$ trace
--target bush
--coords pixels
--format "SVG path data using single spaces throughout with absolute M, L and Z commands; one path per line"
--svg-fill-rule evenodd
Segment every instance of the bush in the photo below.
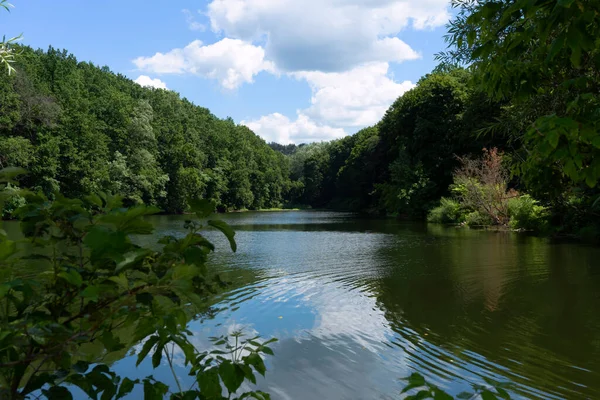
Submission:
M 488 226 L 493 224 L 493 220 L 488 216 L 487 215 L 483 215 L 477 211 L 475 211 L 466 215 L 466 224 L 471 227 L 478 226 Z
M 461 223 L 465 221 L 465 213 L 459 202 L 451 199 L 446 198 L 442 198 L 439 206 L 431 210 L 428 216 L 428 222 L 437 223 Z
M 514 195 L 514 191 L 508 189 L 509 172 L 503 163 L 503 154 L 495 148 L 489 150 L 483 148 L 483 156 L 477 159 L 459 158 L 461 166 L 453 173 L 454 182 L 451 188 L 462 204 L 467 209 L 478 211 L 480 215 L 487 215 L 495 224 L 506 225 L 508 221 L 508 199 Z
M 528 195 L 524 195 L 509 200 L 508 205 L 510 220 L 509 226 L 514 229 L 520 229 L 540 232 L 541 231 L 545 231 L 548 227 L 548 218 L 549 214 L 547 208 L 539 205 L 537 201 Z

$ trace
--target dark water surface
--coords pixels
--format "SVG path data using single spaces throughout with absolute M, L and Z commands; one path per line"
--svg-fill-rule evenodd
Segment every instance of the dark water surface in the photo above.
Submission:
M 231 254 L 224 239 L 212 231 L 208 235 L 219 247 L 210 263 L 234 281 L 233 289 L 214 306 L 220 310 L 213 319 L 190 326 L 199 349 L 211 347 L 207 338 L 242 328 L 265 338 L 276 337 L 280 340 L 273 347 L 276 356 L 267 358 L 267 378 L 259 381 L 260 388 L 271 393 L 274 399 L 398 399 L 403 377 L 416 370 L 453 394 L 469 388 L 471 383 L 483 383 L 482 376 L 516 383 L 517 397 L 536 398 L 600 399 L 600 248 L 552 243 L 548 240 L 515 234 L 469 230 L 385 220 L 363 219 L 349 214 L 305 211 L 228 214 L 222 217 L 235 228 L 239 252 Z M 161 216 L 153 218 L 160 235 L 179 233 L 185 217 Z M 135 358 L 126 358 L 115 365 L 123 375 L 144 377 L 153 372 L 148 363 L 135 370 Z M 171 382 L 168 369 L 162 366 L 153 374 Z M 177 371 L 184 381 L 189 381 L 182 367 Z

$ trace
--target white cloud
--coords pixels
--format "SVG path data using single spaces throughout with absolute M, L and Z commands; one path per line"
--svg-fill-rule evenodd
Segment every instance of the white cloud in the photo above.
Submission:
M 415 86 L 411 81 L 396 82 L 388 76 L 389 64 L 382 62 L 376 62 L 363 65 L 342 73 L 306 72 L 300 72 L 292 74 L 297 78 L 306 80 L 311 86 L 313 93 L 310 107 L 302 112 L 306 115 L 317 122 L 342 127 L 363 127 L 375 124 L 381 119 L 391 104 L 401 95 Z
M 281 144 L 298 143 L 305 143 L 317 141 L 325 141 L 343 137 L 348 134 L 343 129 L 315 123 L 306 115 L 299 113 L 296 120 L 292 121 L 287 117 L 278 113 L 274 113 L 252 121 L 242 121 L 241 124 L 249 128 L 268 142 L 274 141 Z
M 411 81 L 395 82 L 388 74 L 389 64 L 380 62 L 367 64 L 342 73 L 308 72 L 299 72 L 290 74 L 298 79 L 306 80 L 312 88 L 311 106 L 298 112 L 297 120 L 293 121 L 281 114 L 275 113 L 250 121 L 241 122 L 266 140 L 283 144 L 294 143 L 303 143 L 340 138 L 347 134 L 346 128 L 360 128 L 376 124 L 383 116 L 391 104 L 401 95 L 415 86 Z
M 182 11 L 186 17 L 186 22 L 188 26 L 189 29 L 193 31 L 200 31 L 202 32 L 206 30 L 206 26 L 203 24 L 198 22 L 191 11 L 187 9 L 183 9 Z
M 290 71 L 315 70 L 332 72 L 348 70 L 366 62 L 380 61 L 400 62 L 417 58 L 419 54 L 396 36 L 406 28 L 421 29 L 442 26 L 449 19 L 448 0 L 306 0 L 302 1 L 290 0 L 213 0 L 208 6 L 207 13 L 213 30 L 229 37 L 250 41 L 265 41 L 266 57 L 283 70 Z
M 141 70 L 161 74 L 177 74 L 190 73 L 219 81 L 222 86 L 227 89 L 235 89 L 243 83 L 252 83 L 255 75 L 263 71 L 276 72 L 273 63 L 266 61 L 264 49 L 245 42 L 241 40 L 225 38 L 218 42 L 208 45 L 204 45 L 198 40 L 193 42 L 181 49 L 174 49 L 166 53 L 157 53 L 151 57 L 139 57 L 132 62 Z
M 165 83 L 159 79 L 158 78 L 154 79 L 153 79 L 148 76 L 144 75 L 141 75 L 136 79 L 133 81 L 135 82 L 141 86 L 148 87 L 152 87 L 158 89 L 167 89 L 167 87 Z

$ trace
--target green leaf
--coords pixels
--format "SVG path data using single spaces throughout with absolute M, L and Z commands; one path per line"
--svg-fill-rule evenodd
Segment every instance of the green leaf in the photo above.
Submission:
M 229 241 L 232 251 L 236 253 L 237 245 L 234 238 L 235 232 L 228 224 L 223 221 L 219 220 L 209 220 L 208 223 L 211 226 L 219 230 L 226 236 Z
M 554 129 L 547 132 L 546 137 L 551 146 L 555 149 L 558 145 L 560 137 L 558 130 Z
M 136 364 L 136 367 L 139 366 L 142 361 L 143 361 L 150 351 L 160 339 L 158 336 L 152 336 L 145 342 L 140 353 L 139 352 Z
M 152 382 L 146 378 L 144 381 L 144 400 L 163 400 L 165 395 L 168 391 L 168 386 L 161 382 Z
M 112 331 L 106 330 L 100 338 L 100 342 L 103 344 L 107 351 L 112 352 L 120 350 L 126 347 L 121 343 L 119 339 L 115 337 Z
M 141 264 L 147 256 L 153 253 L 147 249 L 136 249 L 126 253 L 122 257 L 124 258 L 117 265 L 115 271 L 117 273 L 137 266 Z
M 197 376 L 197 381 L 199 385 L 201 393 L 204 397 L 209 399 L 214 398 L 220 398 L 222 391 L 221 385 L 219 379 L 219 374 L 217 368 L 212 368 L 205 371 L 201 371 Z
M 87 371 L 89 367 L 89 363 L 84 361 L 80 361 L 82 360 L 78 361 L 73 365 L 73 370 L 77 372 L 82 374 L 86 372 Z
M 16 252 L 16 242 L 7 240 L 0 243 L 0 260 L 5 260 Z
M 185 250 L 183 255 L 186 263 L 195 265 L 203 270 L 205 270 L 204 266 L 207 259 L 207 255 L 201 248 L 195 247 L 190 247 Z M 202 271 L 203 273 L 206 271 Z
M 129 282 L 127 278 L 124 273 L 122 273 L 117 276 L 112 276 L 107 279 L 117 284 L 120 288 L 124 289 L 128 289 L 129 285 Z
M 43 388 L 42 392 L 47 398 L 49 400 L 71 400 L 73 399 L 72 395 L 68 389 L 64 387 L 60 386 L 53 386 L 47 390 Z
M 122 254 L 126 252 L 130 246 L 128 242 L 126 234 L 123 232 L 114 232 L 100 226 L 96 226 L 84 237 L 84 244 L 90 248 L 91 252 L 91 259 L 92 263 L 107 259 L 112 260 L 116 258 L 122 258 Z
M 99 286 L 92 285 L 87 287 L 81 292 L 81 296 L 90 301 L 97 302 L 100 294 L 101 290 Z
M 190 208 L 190 211 L 194 212 L 197 216 L 197 217 L 202 219 L 207 217 L 215 212 L 216 207 L 215 203 L 211 200 L 201 199 L 189 199 L 188 204 Z
M 159 366 L 162 359 L 163 354 L 163 350 L 165 346 L 166 343 L 164 341 L 160 341 L 158 344 L 152 357 L 152 362 L 153 368 L 157 368 Z
M 440 389 L 439 388 L 435 388 L 433 389 L 434 393 L 434 397 L 433 395 L 434 400 L 453 400 L 453 397 L 448 394 Z
M 140 382 L 137 380 L 133 381 L 126 377 L 127 378 L 124 378 L 120 386 L 117 394 L 115 400 L 119 400 L 127 395 L 132 392 L 136 384 Z
M 256 353 L 253 353 L 244 358 L 244 362 L 246 365 L 250 365 L 254 367 L 258 373 L 259 373 L 263 376 L 265 375 L 266 369 L 264 362 L 260 356 Z
M 21 394 L 26 395 L 34 391 L 41 389 L 44 385 L 48 384 L 53 385 L 55 380 L 53 376 L 48 373 L 44 372 L 45 373 L 39 373 L 31 377 L 27 383 L 27 385 L 22 389 Z
M 81 275 L 76 270 L 72 269 L 67 272 L 62 272 L 57 275 L 58 277 L 62 278 L 70 284 L 77 287 L 81 287 L 83 283 L 83 281 Z
M 546 60 L 547 62 L 551 62 L 556 56 L 564 47 L 566 39 L 566 38 L 563 34 L 562 36 L 558 36 L 553 42 L 547 57 Z
M 481 396 L 482 400 L 498 400 L 496 396 L 490 391 L 486 389 L 481 394 Z
M 244 372 L 240 369 L 235 366 L 231 361 L 228 360 L 221 363 L 218 368 L 220 376 L 225 386 L 230 393 L 235 393 L 240 387 L 244 380 Z
M 252 368 L 247 365 L 243 364 L 236 364 L 236 366 L 240 368 L 243 373 L 245 378 L 249 380 L 254 384 L 256 384 L 256 378 L 252 369 Z
M 104 205 L 103 204 L 101 197 L 96 194 L 92 194 L 90 195 L 84 197 L 84 198 L 87 202 L 100 208 Z
M 502 388 L 496 385 L 495 388 L 496 391 L 498 395 L 499 396 L 503 399 L 508 400 L 512 399 L 511 398 L 508 392 Z
M 599 134 L 591 140 L 591 143 L 595 148 L 600 149 L 600 134 Z
M 412 373 L 407 379 L 410 385 L 418 385 L 423 386 L 427 383 L 426 382 L 424 377 L 418 373 Z

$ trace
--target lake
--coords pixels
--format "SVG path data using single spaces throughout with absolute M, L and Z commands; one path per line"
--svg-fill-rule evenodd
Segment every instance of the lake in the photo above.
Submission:
M 403 377 L 416 370 L 453 395 L 470 388 L 471 383 L 483 383 L 482 377 L 514 382 L 516 397 L 537 398 L 600 398 L 600 249 L 512 233 L 471 230 L 384 219 L 368 219 L 344 213 L 302 211 L 237 213 L 220 216 L 235 228 L 239 252 L 232 254 L 225 239 L 213 231 L 207 234 L 218 248 L 210 264 L 232 281 L 231 291 L 218 299 L 215 316 L 190 326 L 199 349 L 211 347 L 208 338 L 243 328 L 246 332 L 280 340 L 272 346 L 276 356 L 268 357 L 266 379 L 259 380 L 259 388 L 272 394 L 273 399 L 398 399 Z M 173 382 L 166 365 L 153 372 L 150 363 L 144 363 L 136 371 L 134 357 L 119 361 L 114 369 L 129 377 L 144 377 L 152 373 L 168 382 Z M 185 216 L 153 216 L 160 235 L 180 233 Z M 181 379 L 192 384 L 183 367 L 178 368 Z

